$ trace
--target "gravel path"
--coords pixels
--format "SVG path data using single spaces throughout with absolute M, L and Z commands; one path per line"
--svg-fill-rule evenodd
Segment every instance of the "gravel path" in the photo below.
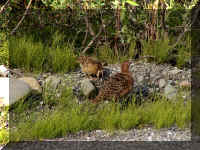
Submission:
M 139 129 L 134 129 L 127 131 L 116 131 L 113 133 L 109 133 L 105 131 L 101 130 L 97 130 L 89 132 L 82 132 L 82 131 L 75 134 L 73 134 L 63 138 L 59 138 L 51 140 L 49 139 L 43 141 L 190 141 L 191 139 L 191 129 L 187 128 L 183 130 L 179 129 L 175 127 L 170 128 L 154 129 L 150 127 L 147 128 Z

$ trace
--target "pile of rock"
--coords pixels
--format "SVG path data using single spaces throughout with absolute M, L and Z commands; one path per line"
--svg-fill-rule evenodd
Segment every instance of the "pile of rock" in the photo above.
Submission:
M 182 70 L 168 65 L 158 65 L 150 63 L 138 62 L 133 65 L 131 72 L 133 72 L 134 84 L 134 88 L 132 92 L 131 91 L 131 95 L 142 96 L 146 97 L 152 93 L 159 93 L 163 95 L 169 99 L 176 99 L 176 98 L 179 93 L 179 89 L 182 88 L 186 87 L 187 88 L 186 92 L 184 92 L 182 96 L 186 99 L 190 99 L 190 92 L 189 88 L 191 87 L 191 71 L 190 69 L 186 70 Z M 95 90 L 95 88 L 99 89 L 103 85 L 103 81 L 95 80 L 91 81 L 82 77 L 84 78 L 80 78 L 80 81 L 76 81 L 78 82 L 74 87 L 74 92 L 81 101 L 84 98 L 79 94 L 81 93 L 85 93 L 84 96 L 87 96 L 86 97 Z M 113 65 L 108 65 L 105 69 L 104 71 L 107 77 L 111 76 L 116 73 L 120 71 L 120 64 L 115 64 Z M 84 88 L 87 87 L 89 88 Z
M 19 77 L 14 74 L 10 74 L 11 78 L 9 79 L 10 83 L 9 89 L 10 93 L 10 104 L 12 104 L 32 92 L 32 91 L 36 91 L 40 93 L 46 88 L 53 90 L 57 93 L 62 92 L 58 89 L 68 88 L 72 88 L 74 95 L 76 95 L 78 100 L 80 101 L 84 100 L 88 97 L 96 94 L 99 88 L 103 85 L 103 81 L 114 74 L 120 71 L 120 64 L 110 64 L 104 68 L 104 78 L 99 80 L 95 80 L 89 79 L 85 76 L 86 75 L 79 70 L 74 72 L 63 74 L 57 74 L 45 73 L 37 75 L 31 74 L 23 74 L 24 77 Z M 158 65 L 150 63 L 137 62 L 133 64 L 131 72 L 133 72 L 134 84 L 134 89 L 131 95 L 142 95 L 146 97 L 151 93 L 155 92 L 160 93 L 165 96 L 169 99 L 175 99 L 177 95 L 179 88 L 186 87 L 191 87 L 191 69 L 183 70 L 176 68 L 178 67 L 174 67 L 167 65 Z M 1 90 L 6 90 L 4 81 L 5 83 L 6 79 L 8 82 L 8 78 L 1 78 L 0 82 L 0 86 Z M 187 90 L 187 92 L 184 92 L 183 97 L 187 99 L 190 97 L 190 90 Z M 0 100 L 2 101 L 2 97 L 6 97 L 4 95 L 0 95 Z M 8 95 L 6 99 L 8 105 Z M 7 92 L 2 92 L 0 93 L 4 94 Z

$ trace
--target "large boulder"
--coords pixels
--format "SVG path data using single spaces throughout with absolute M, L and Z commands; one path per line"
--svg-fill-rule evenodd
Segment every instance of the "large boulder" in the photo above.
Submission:
M 15 103 L 17 101 L 22 98 L 25 98 L 32 90 L 30 86 L 25 82 L 17 79 L 11 79 L 13 78 L 9 79 L 9 103 L 10 105 Z
M 7 78 L 0 78 L 0 100 L 2 100 L 1 104 L 5 105 L 9 105 L 13 104 L 17 101 L 21 99 L 26 97 L 31 91 L 32 90 L 30 86 L 25 82 L 17 79 L 9 78 L 11 79 Z
M 40 85 L 36 79 L 32 77 L 20 77 L 22 78 L 18 78 L 18 79 L 23 81 L 27 83 L 32 89 L 33 90 L 34 90 L 40 93 L 42 92 L 42 87 L 41 89 Z
M 5 105 L 9 105 L 9 78 L 0 78 L 0 106 Z
M 4 65 L 0 65 L 0 76 L 1 76 L 5 77 L 9 75 L 9 71 Z

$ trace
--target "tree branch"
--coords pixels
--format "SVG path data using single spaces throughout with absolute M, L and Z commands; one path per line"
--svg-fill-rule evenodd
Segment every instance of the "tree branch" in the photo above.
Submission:
M 103 29 L 103 24 L 100 29 L 99 30 L 99 31 L 95 37 L 93 37 L 93 38 L 84 50 L 81 52 L 82 54 L 86 52 L 94 42 L 99 36 L 101 33 Z
M 12 31 L 10 34 L 13 35 L 11 34 L 15 33 L 18 28 L 24 19 L 27 14 L 28 11 L 31 5 L 32 1 L 33 0 L 30 0 L 26 9 L 23 16 L 16 26 Z
M 86 25 L 86 31 L 84 39 L 82 43 L 82 45 L 85 45 L 86 40 L 88 36 L 89 29 L 88 20 L 86 16 L 84 16 L 84 18 Z
M 0 11 L 0 15 L 2 13 L 9 3 L 10 0 L 9 0 L 1 7 Z
M 84 16 L 84 21 L 85 19 L 87 29 L 92 36 L 95 36 L 95 34 L 92 28 L 87 16 Z
M 198 7 L 195 12 L 195 14 L 191 23 L 190 25 L 189 23 L 185 25 L 184 30 L 178 37 L 176 42 L 171 46 L 172 49 L 175 48 L 180 41 L 184 35 L 190 28 L 195 22 L 198 16 L 199 10 L 200 12 L 200 7 Z

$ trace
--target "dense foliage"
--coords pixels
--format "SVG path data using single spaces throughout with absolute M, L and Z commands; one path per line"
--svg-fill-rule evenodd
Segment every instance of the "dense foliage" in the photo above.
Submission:
M 124 0 L 120 1 L 116 0 L 107 1 L 97 0 L 85 0 L 81 1 L 73 0 L 12 0 L 6 8 L 1 14 L 4 19 L 0 21 L 1 31 L 5 30 L 13 36 L 18 35 L 17 37 L 30 35 L 34 37 L 35 44 L 42 42 L 46 47 L 50 47 L 55 33 L 60 33 L 62 36 L 63 42 L 59 43 L 60 45 L 64 45 L 65 41 L 72 43 L 75 48 L 74 53 L 78 54 L 82 52 L 89 54 L 97 55 L 97 57 L 102 58 L 101 51 L 103 46 L 111 50 L 111 54 L 118 62 L 122 56 L 122 58 L 136 58 L 149 55 L 155 61 L 159 63 L 167 62 L 180 67 L 189 64 L 191 45 L 190 46 L 191 40 L 190 31 L 188 28 L 191 23 L 191 10 L 197 4 L 197 0 L 186 1 L 170 0 L 158 0 L 142 1 Z M 11 67 L 21 67 L 11 63 Z M 23 13 L 24 17 L 21 23 L 19 23 L 22 18 Z M 110 60 L 110 56 L 103 56 L 106 57 Z M 28 12 L 24 10 L 29 9 Z

